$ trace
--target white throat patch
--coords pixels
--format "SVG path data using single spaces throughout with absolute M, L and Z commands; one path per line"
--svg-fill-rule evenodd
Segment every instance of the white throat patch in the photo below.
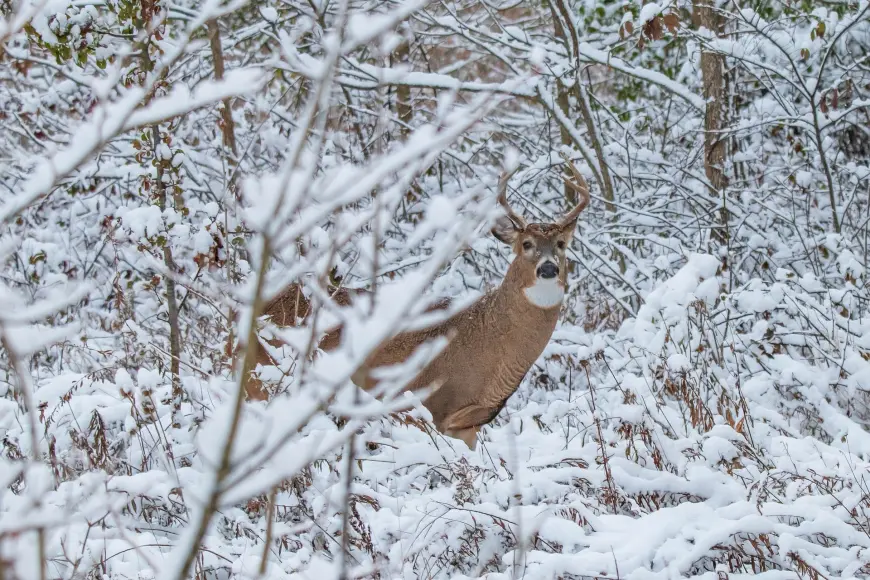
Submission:
M 538 278 L 535 285 L 524 289 L 524 293 L 529 302 L 535 306 L 541 308 L 551 308 L 561 304 L 565 292 L 558 277 L 550 279 L 542 279 Z

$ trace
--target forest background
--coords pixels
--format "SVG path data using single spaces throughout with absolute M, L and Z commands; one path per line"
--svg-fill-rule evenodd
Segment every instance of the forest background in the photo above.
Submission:
M 0 439 L 0 579 L 255 578 L 742 578 L 834 579 L 870 575 L 870 279 L 870 5 L 867 0 L 406 0 L 0 0 Z M 552 341 L 501 414 L 483 432 L 477 452 L 433 432 L 420 409 L 399 410 L 406 400 L 369 401 L 353 390 L 348 376 L 380 340 L 417 320 L 427 304 L 446 296 L 466 301 L 502 279 L 510 253 L 489 236 L 499 175 L 510 168 L 509 200 L 531 219 L 547 220 L 573 205 L 565 159 L 585 174 L 593 195 L 570 248 L 570 291 Z M 278 331 L 257 321 L 264 302 L 293 282 L 302 284 L 317 314 L 282 337 L 291 345 L 279 366 L 259 369 L 276 394 L 268 404 L 245 402 L 239 376 L 252 367 L 245 345 Z M 369 288 L 377 298 L 354 309 L 337 310 L 323 293 L 327 283 Z M 313 340 L 339 318 L 350 331 L 337 352 L 311 357 Z

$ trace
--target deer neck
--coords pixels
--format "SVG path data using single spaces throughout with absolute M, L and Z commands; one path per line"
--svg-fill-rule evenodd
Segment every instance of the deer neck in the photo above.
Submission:
M 478 327 L 475 335 L 486 341 L 490 341 L 486 349 L 486 355 L 478 358 L 474 365 L 487 368 L 486 375 L 493 385 L 478 395 L 485 404 L 497 408 L 514 393 L 529 369 L 540 356 L 550 339 L 557 323 L 561 305 L 545 308 L 536 307 L 529 299 L 525 290 L 534 283 L 534 275 L 528 279 L 515 269 L 509 269 L 501 285 L 487 293 L 478 304 L 479 314 L 474 323 Z
M 504 331 L 525 336 L 529 340 L 522 340 L 521 343 L 539 345 L 542 350 L 555 328 L 561 308 L 564 286 L 559 277 L 560 286 L 548 281 L 544 284 L 537 280 L 533 271 L 529 272 L 529 268 L 515 260 L 507 272 L 501 285 L 493 291 L 492 301 L 496 311 L 510 314 L 500 317 L 507 327 Z M 535 358 L 541 353 L 537 351 Z

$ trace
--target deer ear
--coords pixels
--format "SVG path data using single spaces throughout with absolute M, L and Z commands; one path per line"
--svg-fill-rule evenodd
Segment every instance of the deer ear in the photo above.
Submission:
M 579 216 L 568 222 L 561 224 L 560 238 L 568 244 L 573 238 L 576 228 L 578 221 Z
M 566 247 L 570 247 L 571 243 L 573 239 L 577 223 L 576 219 L 562 225 L 558 234 L 557 239 L 563 241 Z
M 496 221 L 491 231 L 494 237 L 500 241 L 508 245 L 513 246 L 521 230 L 516 225 L 513 220 L 506 216 L 503 216 Z

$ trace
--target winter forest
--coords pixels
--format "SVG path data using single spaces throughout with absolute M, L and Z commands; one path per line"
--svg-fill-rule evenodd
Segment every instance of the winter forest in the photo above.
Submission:
M 754 574 L 772 580 L 829 580 L 870 576 L 870 1 L 853 0 L 0 0 L 0 580 L 439 579 L 737 580 Z M 568 280 L 555 325 L 513 394 L 483 422 L 474 446 L 438 430 L 420 392 L 402 390 L 453 339 L 429 341 L 382 372 L 381 390 L 360 390 L 353 378 L 386 340 L 450 317 L 500 286 L 520 256 L 490 233 L 506 212 L 498 193 L 529 223 L 551 223 L 583 202 L 578 182 L 586 179 L 590 200 L 563 248 Z M 520 316 L 514 308 L 492 307 L 482 322 L 490 337 L 464 349 L 453 371 L 468 379 L 511 366 L 524 341 L 492 330 Z M 302 310 L 281 322 L 267 310 L 289 288 Z M 342 328 L 333 349 L 318 346 L 333 328 Z M 339 290 L 360 296 L 349 304 L 335 299 Z

